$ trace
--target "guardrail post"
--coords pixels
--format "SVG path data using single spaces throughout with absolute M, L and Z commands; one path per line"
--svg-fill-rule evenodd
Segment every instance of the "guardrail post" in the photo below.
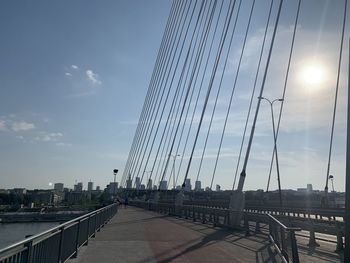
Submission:
M 340 231 L 338 231 L 337 234 L 337 244 L 335 252 L 338 252 L 343 250 L 344 249 L 343 236 L 342 232 Z
M 90 215 L 87 220 L 87 226 L 86 241 L 84 245 L 86 245 L 84 246 L 88 245 L 90 232 L 89 229 L 90 231 Z
M 94 216 L 95 220 L 94 221 L 94 234 L 92 236 L 93 238 L 97 236 L 96 235 L 97 230 L 96 232 L 97 228 L 97 213 L 95 213 Z
M 290 232 L 291 243 L 292 253 L 292 257 L 293 263 L 297 263 L 301 262 L 299 260 L 298 249 L 296 240 L 295 233 L 292 229 Z
M 72 258 L 76 258 L 78 254 L 79 244 L 79 239 L 80 229 L 80 225 L 81 221 L 79 219 L 78 224 L 78 226 L 76 238 L 75 247 L 75 252 L 73 256 L 72 257 Z
M 60 239 L 59 246 L 58 259 L 58 263 L 64 262 L 62 260 L 63 252 L 63 248 L 64 234 L 64 230 L 65 228 L 63 227 L 61 228 L 60 229 Z
M 261 233 L 260 223 L 258 220 L 256 223 L 255 232 L 257 233 Z
M 315 232 L 313 226 L 312 227 L 310 231 L 310 234 L 308 246 L 312 247 L 316 247 L 320 246 L 316 241 Z
M 207 210 L 202 209 L 202 223 L 205 224 L 206 222 L 206 218 Z
M 248 220 L 246 216 L 244 216 L 244 228 L 246 228 L 246 233 L 245 234 L 246 236 L 250 236 L 249 225 L 249 224 Z
M 27 249 L 27 256 L 25 262 L 28 263 L 32 263 L 32 257 L 33 245 L 33 241 L 29 241 L 29 242 L 25 244 L 25 246 Z

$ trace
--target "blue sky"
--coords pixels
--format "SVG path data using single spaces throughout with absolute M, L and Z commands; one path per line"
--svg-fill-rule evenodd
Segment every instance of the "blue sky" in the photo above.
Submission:
M 31 188 L 47 188 L 50 182 L 62 182 L 71 187 L 76 180 L 86 182 L 90 179 L 103 187 L 113 178 L 112 169 L 117 168 L 123 170 L 151 75 L 171 3 L 164 0 L 136 1 L 37 1 L 33 2 L 5 1 L 0 2 L 0 30 L 1 34 L 0 55 L 0 87 L 1 91 L 0 104 L 0 188 L 24 187 Z M 306 183 L 313 183 L 314 187 L 320 189 L 324 187 L 332 105 L 334 96 L 335 72 L 339 47 L 342 1 L 304 1 L 299 22 L 284 115 L 278 144 L 283 188 L 305 187 Z M 215 182 L 230 189 L 240 141 L 256 61 L 257 47 L 261 42 L 263 26 L 261 22 L 268 11 L 261 8 L 249 34 L 242 70 L 239 76 L 236 95 L 229 121 Z M 272 147 L 272 135 L 268 104 L 262 104 L 247 174 L 246 189 L 265 188 Z M 288 55 L 296 2 L 286 1 L 283 11 L 270 71 L 264 96 L 272 98 L 281 96 L 281 87 L 286 68 L 285 61 Z M 213 131 L 209 141 L 202 181 L 208 184 L 210 174 L 227 104 L 227 96 L 230 92 L 246 18 L 242 18 L 238 24 L 238 34 L 230 55 L 230 65 L 225 73 L 224 88 L 219 99 L 219 106 L 214 118 Z M 334 150 L 331 173 L 335 175 L 335 186 L 337 190 L 344 190 L 345 151 L 346 83 L 347 43 L 345 46 L 335 136 Z M 325 79 L 317 89 L 310 88 L 300 77 L 305 66 L 315 60 L 326 68 Z M 277 187 L 276 180 L 272 180 L 272 189 Z M 201 143 L 205 135 L 203 130 L 200 137 Z M 208 106 L 208 115 L 213 104 Z M 349 38 L 348 26 L 345 34 Z M 199 162 L 194 162 L 193 170 Z M 201 153 L 199 144 L 197 154 Z
M 125 156 L 130 146 L 135 127 L 134 123 L 139 115 L 146 91 L 146 84 L 149 80 L 170 7 L 168 1 L 152 1 L 151 5 L 143 1 L 62 1 L 58 2 L 38 1 L 34 3 L 15 1 L 2 1 L 0 5 L 0 30 L 2 38 L 0 49 L 0 87 L 1 91 L 0 104 L 0 188 L 5 188 L 19 186 L 31 188 L 47 188 L 49 182 L 63 182 L 70 186 L 77 180 L 86 182 L 90 179 L 103 187 L 113 178 L 112 169 L 124 167 Z

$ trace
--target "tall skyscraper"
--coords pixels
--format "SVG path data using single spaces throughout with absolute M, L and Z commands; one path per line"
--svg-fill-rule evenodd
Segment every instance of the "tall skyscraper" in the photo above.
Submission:
M 88 191 L 93 191 L 93 182 L 89 181 L 91 182 L 88 182 Z
M 147 184 L 147 188 L 148 190 L 152 190 L 152 179 L 149 179 Z
M 201 181 L 195 181 L 195 191 L 201 191 L 202 190 L 201 187 Z
M 160 190 L 167 190 L 167 182 L 168 181 L 164 180 L 160 182 Z
M 141 183 L 140 177 L 136 177 L 135 181 L 136 187 L 136 189 L 140 189 Z
M 132 181 L 130 173 L 129 176 L 127 180 L 126 181 L 126 187 L 127 189 L 131 189 L 132 187 Z
M 189 178 L 185 180 L 185 186 L 184 190 L 188 192 L 191 191 L 192 187 L 191 185 L 191 181 Z

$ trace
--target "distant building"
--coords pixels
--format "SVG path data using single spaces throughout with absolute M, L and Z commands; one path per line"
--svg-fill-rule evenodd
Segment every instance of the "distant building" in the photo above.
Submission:
M 116 193 L 118 189 L 118 182 L 110 182 L 109 186 L 108 184 L 107 187 L 107 192 L 110 194 L 116 194 Z
M 128 179 L 126 181 L 126 187 L 127 189 L 131 189 L 132 187 L 132 181 L 131 176 L 129 173 Z
M 201 181 L 195 181 L 195 189 L 193 190 L 197 191 L 201 191 L 202 190 L 201 187 Z
M 83 184 L 84 183 L 80 182 L 75 185 L 74 186 L 74 191 L 78 192 L 82 192 L 83 190 Z
M 64 190 L 64 184 L 62 183 L 55 183 L 54 186 L 54 190 L 56 191 L 63 192 Z
M 206 191 L 211 191 L 210 187 L 206 187 L 205 190 Z
M 82 204 L 91 201 L 91 193 L 87 192 L 78 191 L 80 192 L 78 192 L 72 191 L 68 193 L 65 193 L 65 201 L 69 204 Z
M 153 188 L 153 190 L 157 190 L 158 189 L 157 185 L 154 185 Z
M 162 180 L 160 183 L 160 190 L 167 190 L 167 181 L 166 180 Z
M 184 190 L 188 192 L 191 191 L 192 187 L 191 185 L 191 181 L 189 178 L 185 180 L 185 186 Z
M 96 191 L 101 191 L 100 188 L 100 186 L 96 186 Z
M 147 184 L 147 188 L 148 190 L 152 190 L 152 179 L 149 179 Z
M 140 188 L 141 190 L 145 190 L 145 185 L 143 184 L 141 184 Z
M 10 192 L 14 194 L 21 195 L 23 195 L 27 193 L 27 190 L 24 188 L 15 188 L 10 191 Z
M 89 192 L 93 191 L 93 182 L 89 181 L 91 182 L 88 182 L 88 190 Z
M 216 187 L 216 191 L 221 191 L 221 186 L 217 184 Z
M 4 189 L 0 189 L 0 194 L 9 194 L 9 190 Z
M 307 189 L 306 187 L 307 191 L 307 192 L 311 193 L 313 190 L 312 184 L 307 184 Z
M 136 177 L 135 179 L 135 183 L 136 189 L 140 189 L 141 185 L 141 182 L 140 177 Z

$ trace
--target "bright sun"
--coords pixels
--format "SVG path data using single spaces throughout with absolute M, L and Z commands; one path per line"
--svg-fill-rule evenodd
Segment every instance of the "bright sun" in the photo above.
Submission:
M 301 73 L 301 78 L 302 82 L 310 88 L 320 88 L 325 81 L 326 77 L 326 71 L 321 63 L 311 63 L 307 64 L 302 68 Z

